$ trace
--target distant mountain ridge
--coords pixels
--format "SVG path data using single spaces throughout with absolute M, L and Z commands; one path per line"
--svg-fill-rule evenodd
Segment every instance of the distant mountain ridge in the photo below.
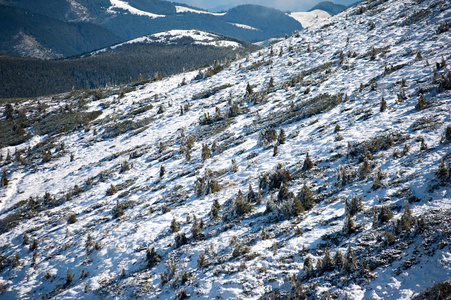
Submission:
M 337 4 L 331 1 L 325 1 L 321 2 L 316 5 L 311 9 L 308 11 L 321 10 L 325 11 L 331 15 L 335 15 L 339 13 L 347 8 L 347 6 L 341 4 Z
M 235 39 L 215 34 L 193 30 L 176 30 L 145 36 L 98 50 L 81 56 L 57 60 L 43 60 L 34 58 L 11 55 L 0 55 L 0 73 L 2 77 L 0 84 L 0 98 L 7 98 L 39 96 L 70 91 L 74 89 L 89 89 L 128 83 L 134 81 L 153 78 L 156 73 L 165 76 L 191 69 L 196 66 L 203 66 L 213 64 L 215 60 L 220 61 L 236 59 L 237 55 L 244 55 L 249 52 L 259 49 L 259 47 L 252 44 Z
M 212 13 L 187 6 L 166 1 L 152 0 L 132 0 L 128 1 L 116 0 L 58 0 L 54 1 L 46 0 L 38 1 L 0 0 L 0 4 L 27 10 L 59 21 L 73 23 L 80 22 L 94 24 L 112 33 L 103 35 L 108 36 L 116 35 L 122 41 L 133 39 L 144 35 L 176 29 L 194 29 L 216 33 L 240 39 L 249 42 L 255 42 L 277 37 L 282 37 L 295 31 L 302 29 L 302 25 L 282 12 L 274 9 L 256 5 L 241 5 L 223 13 Z M 40 18 L 33 21 L 31 25 L 26 26 L 25 31 L 30 27 L 37 28 L 35 31 L 48 27 L 49 19 Z M 4 25 L 13 28 L 18 27 L 23 18 L 17 16 Z M 13 50 L 9 47 L 1 47 L 0 51 L 16 54 L 28 55 Z M 78 54 L 87 51 L 91 51 L 102 47 L 89 47 L 85 49 L 77 48 Z M 57 50 L 56 52 L 66 56 L 67 51 Z M 74 34 L 67 30 L 66 36 L 70 37 Z M 116 37 L 113 42 L 118 42 Z
M 0 37 L 0 49 L 4 52 L 40 58 L 52 58 L 72 56 L 80 53 L 107 46 L 111 44 L 119 42 L 123 40 L 108 30 L 96 24 L 79 22 L 65 22 L 46 16 L 23 9 L 0 5 L 0 26 L 2 29 L 2 34 Z

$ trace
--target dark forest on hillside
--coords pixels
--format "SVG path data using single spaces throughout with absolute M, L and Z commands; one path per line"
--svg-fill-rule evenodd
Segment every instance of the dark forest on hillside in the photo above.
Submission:
M 69 91 L 73 89 L 89 89 L 101 87 L 108 85 L 116 85 L 138 80 L 140 76 L 144 78 L 153 78 L 154 74 L 158 72 L 164 76 L 201 66 L 212 64 L 216 60 L 235 59 L 237 54 L 243 54 L 251 49 L 241 48 L 237 50 L 207 46 L 191 45 L 180 46 L 176 45 L 164 45 L 135 44 L 122 46 L 119 52 L 108 52 L 97 56 L 57 60 L 43 60 L 3 54 L 0 58 L 0 98 L 27 97 L 32 97 Z

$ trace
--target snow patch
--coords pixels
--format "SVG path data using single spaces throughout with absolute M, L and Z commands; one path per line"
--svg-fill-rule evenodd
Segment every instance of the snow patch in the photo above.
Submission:
M 228 23 L 237 27 L 238 27 L 250 30 L 260 31 L 259 29 L 252 27 L 248 25 L 236 23 Z
M 318 22 L 320 22 L 330 17 L 331 15 L 325 11 L 317 9 L 309 12 L 295 12 L 288 14 L 287 15 L 291 17 L 297 21 L 301 23 L 304 28 L 310 27 L 312 25 Z
M 176 12 L 179 13 L 190 13 L 205 14 L 217 16 L 222 16 L 226 14 L 224 13 L 212 13 L 207 11 L 203 11 L 190 8 L 182 6 L 175 6 L 176 8 Z
M 151 13 L 137 9 L 128 4 L 127 2 L 119 0 L 110 0 L 111 5 L 112 5 L 108 10 L 109 13 L 116 13 L 113 8 L 117 8 L 125 10 L 131 13 L 132 14 L 142 16 L 146 16 L 152 18 L 166 17 L 164 16 L 166 15 L 160 15 Z

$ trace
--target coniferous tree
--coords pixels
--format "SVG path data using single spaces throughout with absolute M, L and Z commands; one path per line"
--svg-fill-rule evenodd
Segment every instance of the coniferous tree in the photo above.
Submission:
M 384 98 L 384 97 L 381 98 L 380 111 L 382 112 L 386 110 L 387 108 L 387 103 Z
M 179 227 L 178 223 L 174 217 L 173 220 L 172 220 L 170 228 L 172 233 L 178 232 L 180 229 L 180 225 Z
M 307 278 L 311 276 L 313 272 L 313 263 L 312 259 L 310 255 L 307 255 L 307 256 L 304 261 L 304 267 L 303 267 L 305 274 Z
M 344 269 L 347 273 L 351 273 L 355 271 L 357 268 L 357 260 L 353 251 L 351 245 L 348 245 L 348 249 L 347 250 L 345 264 Z
M 187 146 L 185 156 L 187 162 L 188 162 L 192 159 L 191 158 L 190 150 Z
M 155 265 L 159 262 L 161 261 L 161 257 L 156 253 L 155 247 L 152 247 L 152 249 L 147 248 L 146 256 L 146 260 L 149 267 L 153 267 Z
M 276 143 L 273 147 L 273 155 L 274 157 L 277 156 L 278 152 L 278 146 Z
M 197 218 L 194 214 L 194 217 L 193 224 L 191 230 L 192 235 L 195 240 L 200 240 L 202 236 L 201 231 L 201 229 L 198 223 Z
M 108 188 L 107 193 L 108 195 L 112 195 L 116 193 L 117 193 L 118 190 L 117 189 L 113 184 L 111 184 L 109 190 Z
M 442 159 L 438 170 L 437 173 L 437 177 L 442 180 L 444 180 L 448 178 L 450 173 L 443 159 Z
M 201 252 L 203 253 L 200 253 L 197 261 L 197 266 L 201 269 L 205 268 L 207 265 L 206 260 L 205 253 Z
M 202 150 L 201 157 L 203 161 L 207 160 L 211 156 L 211 152 L 207 144 L 202 144 Z
M 313 168 L 314 164 L 310 158 L 309 154 L 307 151 L 306 156 L 303 166 L 302 170 L 307 171 L 305 170 L 309 170 Z
M 334 268 L 334 263 L 330 253 L 330 248 L 326 248 L 324 255 L 323 262 L 322 260 L 322 265 L 323 271 L 327 272 L 328 271 L 332 271 Z
M 297 216 L 302 213 L 305 212 L 305 208 L 303 207 L 301 203 L 297 197 L 294 197 L 293 200 L 292 208 L 292 212 L 293 216 Z
M 427 104 L 427 103 L 423 95 L 424 94 L 420 94 L 419 99 L 416 105 L 415 104 L 415 108 L 418 110 L 421 110 L 425 108 L 426 108 Z
M 253 94 L 253 90 L 252 87 L 248 81 L 246 88 L 246 92 L 247 96 L 251 96 Z
M 256 194 L 254 192 L 251 184 L 249 182 L 249 189 L 248 193 L 247 198 L 249 202 L 255 202 L 256 198 Z
M 123 205 L 119 203 L 119 201 L 117 198 L 116 203 L 116 207 L 114 211 L 114 216 L 115 218 L 119 218 L 123 216 L 125 212 L 124 211 Z
M 71 272 L 70 273 L 69 268 L 67 268 L 66 277 L 66 286 L 69 286 L 72 282 L 73 280 Z
M 406 231 L 406 232 L 410 232 L 412 223 L 412 214 L 410 209 L 409 202 L 406 200 L 404 204 L 404 212 L 402 216 L 401 217 L 401 221 L 400 219 L 402 229 Z
M 210 214 L 213 219 L 215 219 L 219 218 L 219 213 L 221 209 L 221 205 L 220 205 L 218 200 L 216 199 L 215 199 L 213 204 L 211 210 Z
M 271 76 L 270 80 L 268 84 L 268 89 L 270 89 L 274 87 L 274 78 Z
M 12 268 L 16 268 L 16 267 L 20 266 L 21 263 L 19 254 L 17 252 L 12 258 L 11 262 Z
M 7 170 L 5 169 L 2 170 L 2 175 L 0 185 L 2 187 L 6 187 L 8 185 L 9 181 L 7 177 Z
M 313 200 L 313 195 L 309 187 L 305 184 L 304 184 L 301 191 L 300 198 L 301 199 L 299 199 L 302 205 L 306 210 L 310 210 L 315 204 L 315 202 Z
M 281 144 L 285 144 L 286 140 L 286 137 L 284 129 L 281 127 L 280 127 L 278 139 L 278 143 Z
M 281 201 L 286 200 L 290 197 L 290 193 L 286 185 L 282 182 L 282 183 L 279 190 L 278 195 L 278 201 Z M 292 197 L 292 192 L 291 195 Z
M 344 267 L 345 259 L 343 255 L 340 250 L 337 249 L 337 250 L 334 257 L 334 263 L 335 267 L 337 270 L 341 270 Z
M 344 232 L 349 235 L 355 232 L 356 229 L 354 221 L 350 215 L 348 213 L 345 218 L 343 229 Z

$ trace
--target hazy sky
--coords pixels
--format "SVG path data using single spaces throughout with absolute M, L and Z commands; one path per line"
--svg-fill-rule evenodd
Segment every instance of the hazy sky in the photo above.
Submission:
M 271 0 L 213 0 L 215 1 L 207 0 L 178 0 L 174 2 L 184 3 L 201 8 L 208 9 L 213 9 L 219 6 L 225 5 L 229 6 L 233 6 L 241 4 L 257 4 L 276 8 L 283 11 L 306 11 L 310 9 L 318 3 L 325 0 L 277 0 L 279 1 Z M 335 0 L 332 2 L 339 4 L 349 5 L 354 3 L 358 0 Z

